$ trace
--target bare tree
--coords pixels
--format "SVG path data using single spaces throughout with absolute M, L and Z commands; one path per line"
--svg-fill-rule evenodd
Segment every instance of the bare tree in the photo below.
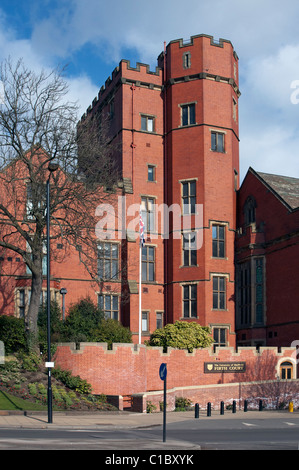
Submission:
M 22 257 L 32 274 L 30 303 L 25 323 L 31 340 L 35 341 L 37 333 L 37 318 L 42 287 L 42 266 L 46 236 L 46 181 L 50 178 L 51 197 L 50 201 L 51 239 L 63 239 L 66 244 L 79 247 L 78 254 L 91 275 L 96 279 L 96 252 L 97 248 L 94 232 L 96 207 L 112 194 L 104 190 L 104 186 L 112 187 L 117 181 L 117 173 L 112 155 L 115 150 L 109 141 L 109 133 L 106 125 L 101 127 L 90 124 L 88 119 L 80 128 L 78 133 L 78 104 L 67 101 L 68 87 L 63 75 L 63 70 L 36 73 L 26 68 L 22 59 L 14 65 L 10 59 L 1 64 L 0 77 L 3 87 L 3 94 L 0 106 L 0 247 L 14 251 Z M 50 162 L 58 164 L 58 170 L 51 174 L 48 167 Z M 78 165 L 78 134 L 80 143 L 80 165 Z

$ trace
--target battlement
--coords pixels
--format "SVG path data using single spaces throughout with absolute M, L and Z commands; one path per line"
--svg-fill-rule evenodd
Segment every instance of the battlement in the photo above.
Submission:
M 55 365 L 67 370 L 71 370 L 73 375 L 79 375 L 92 385 L 93 393 L 104 393 L 108 395 L 128 395 L 161 389 L 161 381 L 159 375 L 159 370 L 161 363 L 166 363 L 168 371 L 167 379 L 169 388 L 180 387 L 191 387 L 201 385 L 212 385 L 220 383 L 226 383 L 247 382 L 259 380 L 275 380 L 279 374 L 280 364 L 285 361 L 291 362 L 295 371 L 296 363 L 296 348 L 288 348 L 262 347 L 258 350 L 253 347 L 243 347 L 236 350 L 232 347 L 211 349 L 197 349 L 190 353 L 186 350 L 168 348 L 166 353 L 161 347 L 151 347 L 129 343 L 115 343 L 110 350 L 106 343 L 80 343 L 78 350 L 75 343 L 59 343 L 54 357 Z M 226 366 L 231 368 L 225 373 L 221 372 Z M 208 372 L 215 367 L 213 374 Z
M 213 46 L 217 47 L 224 48 L 225 44 L 229 44 L 232 47 L 235 58 L 238 60 L 238 57 L 230 40 L 225 40 L 227 39 L 219 38 L 217 41 L 213 36 L 204 34 L 198 34 L 200 35 L 195 35 L 191 36 L 188 40 L 181 38 L 175 40 L 169 41 L 169 45 L 178 43 L 179 44 L 179 48 L 189 47 L 194 45 L 194 44 L 198 39 L 207 38 L 210 40 L 210 45 Z

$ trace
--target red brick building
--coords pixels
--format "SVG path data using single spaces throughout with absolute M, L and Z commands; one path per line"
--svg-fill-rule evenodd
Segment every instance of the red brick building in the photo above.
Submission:
M 235 346 L 234 311 L 234 237 L 236 226 L 236 191 L 238 187 L 239 158 L 238 119 L 238 59 L 231 42 L 223 40 L 216 43 L 211 36 L 198 35 L 185 42 L 178 40 L 170 42 L 158 59 L 158 68 L 152 73 L 147 65 L 139 64 L 134 68 L 126 61 L 121 61 L 83 118 L 99 115 L 105 111 L 110 114 L 112 135 L 119 140 L 122 149 L 120 165 L 126 208 L 141 206 L 145 229 L 145 245 L 142 252 L 142 330 L 144 337 L 161 325 L 178 320 L 194 321 L 211 326 L 217 344 Z M 130 293 L 120 311 L 120 318 L 123 324 L 130 327 L 137 340 L 139 299 L 139 244 L 135 234 L 128 230 L 119 247 L 125 255 L 122 267 L 122 284 Z M 118 241 L 110 239 L 104 243 L 113 245 Z
M 236 225 L 236 198 L 238 187 L 239 158 L 238 103 L 238 58 L 231 43 L 225 40 L 215 41 L 212 36 L 198 35 L 186 42 L 182 40 L 171 41 L 159 56 L 156 71 L 150 71 L 148 65 L 137 63 L 136 68 L 123 59 L 101 89 L 81 122 L 92 116 L 96 118 L 104 113 L 109 114 L 111 135 L 121 148 L 119 162 L 120 182 L 112 197 L 113 203 L 114 230 L 99 230 L 98 276 L 101 282 L 101 288 L 91 282 L 75 251 L 62 263 L 51 262 L 52 290 L 59 297 L 60 287 L 67 288 L 66 307 L 87 294 L 103 307 L 107 315 L 119 320 L 131 329 L 134 343 L 138 342 L 140 297 L 142 314 L 142 341 L 159 326 L 178 320 L 195 321 L 211 327 L 217 345 L 236 346 L 234 293 L 235 289 L 234 245 Z M 24 314 L 29 295 L 29 280 L 22 261 L 6 252 L 3 256 L 1 283 L 9 282 L 10 307 L 5 299 L 7 288 L 2 288 L 1 313 Z M 139 287 L 139 252 L 138 223 L 140 205 L 145 226 L 145 244 L 142 250 L 142 282 L 141 293 Z M 99 208 L 99 227 L 103 214 Z M 8 258 L 13 258 L 13 265 L 8 265 Z M 56 251 L 60 248 L 53 245 L 52 250 Z
M 299 340 L 299 331 L 298 311 L 299 300 L 298 277 L 299 241 L 299 178 L 294 178 L 257 172 L 250 168 L 239 190 L 237 211 L 238 217 L 238 233 L 236 241 L 236 277 L 237 281 L 236 302 L 236 327 L 238 331 L 237 341 L 239 345 L 266 346 L 290 346 L 292 342 Z

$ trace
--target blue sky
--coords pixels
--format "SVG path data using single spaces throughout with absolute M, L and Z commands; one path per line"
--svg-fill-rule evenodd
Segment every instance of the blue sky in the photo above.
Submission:
M 299 177 L 299 76 L 299 2 L 295 0 L 280 1 L 276 0 L 184 0 L 153 0 L 149 2 L 93 0 L 5 0 L 0 0 L 0 60 L 10 56 L 16 59 L 22 57 L 28 67 L 35 69 L 52 68 L 59 64 L 68 64 L 67 77 L 70 87 L 70 98 L 78 101 L 83 113 L 120 60 L 129 59 L 133 66 L 138 62 L 148 63 L 154 71 L 157 57 L 164 47 L 164 42 L 203 33 L 231 41 L 239 57 L 240 73 L 240 171 L 243 178 L 249 166 L 259 171 Z

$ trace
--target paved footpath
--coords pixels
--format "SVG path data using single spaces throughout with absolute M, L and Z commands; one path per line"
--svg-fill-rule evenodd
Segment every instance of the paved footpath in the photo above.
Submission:
M 30 412 L 0 411 L 0 428 L 14 427 L 31 428 L 37 428 L 74 427 L 80 429 L 85 427 L 92 428 L 96 428 L 100 426 L 111 426 L 117 428 L 129 428 L 154 426 L 163 425 L 163 413 L 148 413 L 120 412 L 91 412 L 87 413 L 75 412 L 53 412 L 52 423 L 48 423 L 48 417 L 47 412 Z M 283 411 L 249 411 L 245 413 L 241 410 L 234 413 L 227 411 L 225 413 L 225 418 L 235 419 L 246 418 L 246 420 L 253 419 L 269 419 L 284 416 L 299 418 L 299 412 L 291 413 L 285 410 Z M 195 419 L 195 415 L 194 411 L 186 411 L 184 412 L 167 412 L 166 423 L 172 423 Z M 218 411 L 213 411 L 211 416 L 207 417 L 206 412 L 201 410 L 198 419 L 203 419 L 214 420 L 223 418 Z

